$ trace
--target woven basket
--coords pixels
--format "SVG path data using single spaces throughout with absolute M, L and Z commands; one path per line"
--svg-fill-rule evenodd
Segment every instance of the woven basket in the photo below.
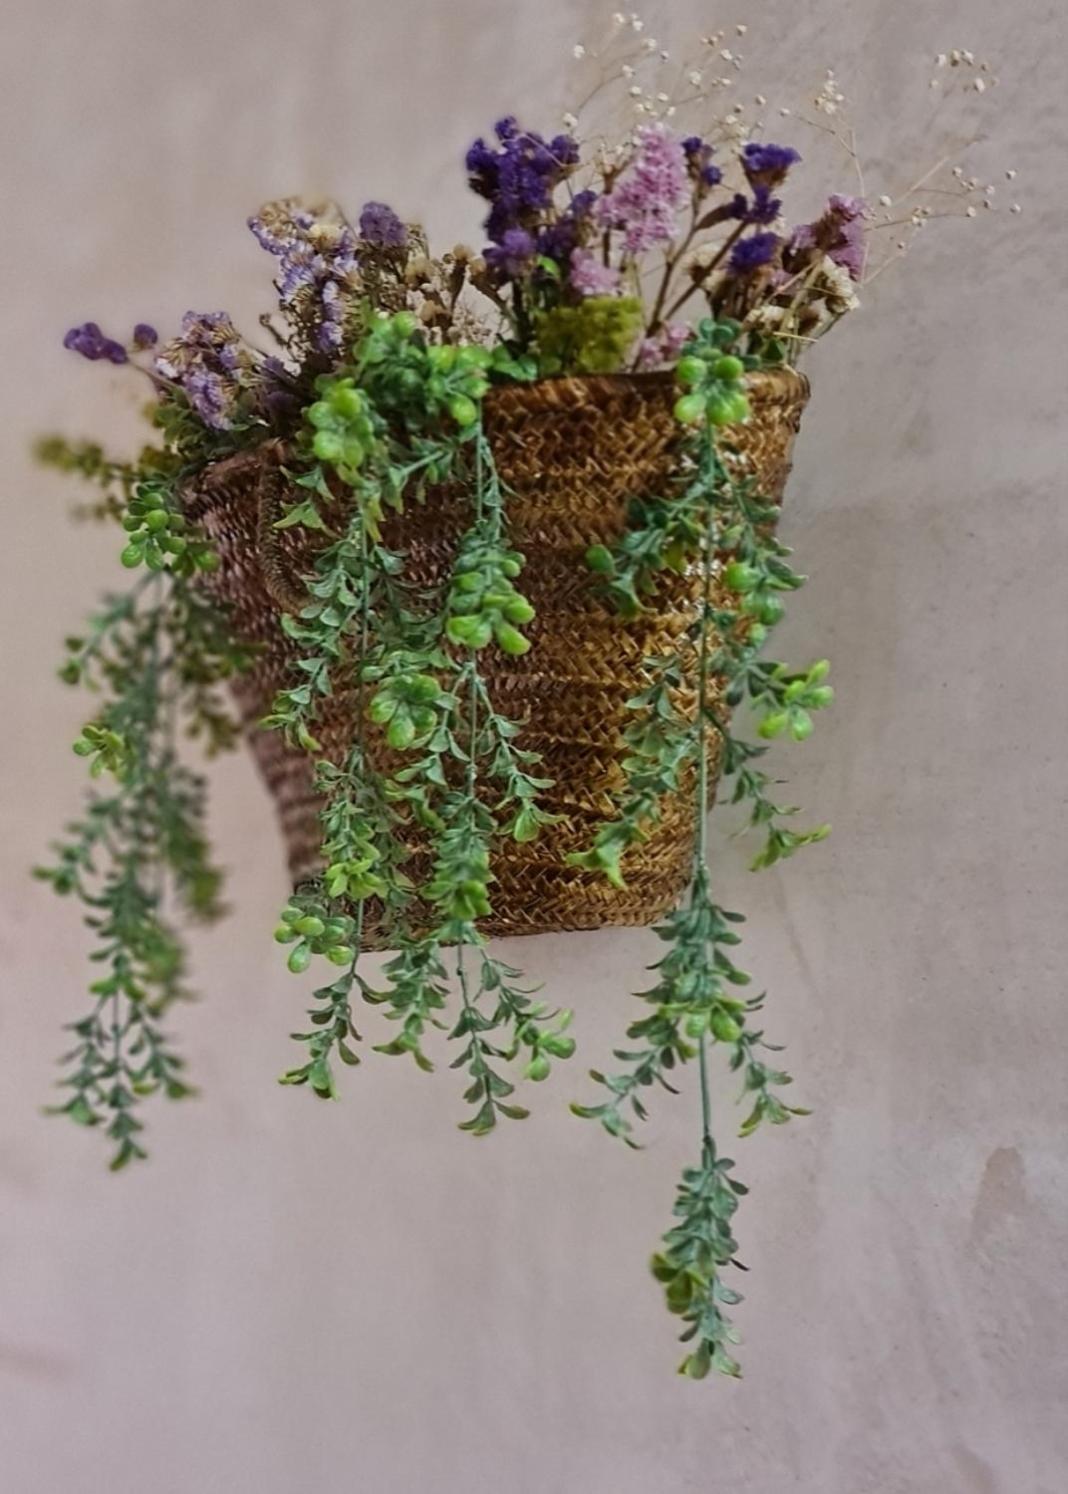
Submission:
M 489 647 L 480 660 L 496 705 L 524 725 L 518 744 L 542 754 L 538 773 L 555 780 L 540 802 L 562 820 L 530 843 L 501 839 L 494 856 L 493 915 L 479 926 L 499 936 L 651 923 L 671 905 L 689 877 L 694 830 L 694 794 L 681 793 L 646 841 L 627 853 L 625 889 L 615 889 L 600 875 L 565 865 L 567 851 L 587 848 L 620 783 L 627 700 L 645 685 L 642 659 L 675 651 L 698 606 L 696 579 L 664 575 L 655 609 L 626 624 L 598 595 L 583 555 L 594 542 L 610 545 L 623 531 L 630 499 L 670 492 L 678 435 L 670 375 L 615 376 L 549 380 L 495 389 L 485 399 L 485 425 L 507 497 L 510 537 L 528 559 L 520 585 L 537 610 L 529 654 L 517 659 Z M 185 504 L 218 548 L 223 564 L 205 583 L 230 607 L 238 633 L 262 646 L 252 669 L 232 687 L 252 749 L 278 809 L 291 875 L 297 884 L 317 875 L 321 835 L 310 758 L 287 747 L 278 733 L 258 728 L 278 689 L 290 681 L 294 648 L 279 627 L 280 614 L 303 605 L 302 575 L 310 569 L 306 541 L 295 532 L 272 529 L 286 488 L 276 444 L 225 459 L 204 473 Z M 735 434 L 763 494 L 780 501 L 809 384 L 801 375 L 777 369 L 750 377 L 751 420 Z M 457 537 L 471 513 L 462 495 L 444 490 L 389 522 L 385 541 L 407 552 L 409 573 L 420 583 L 440 582 L 449 575 Z M 326 702 L 315 732 L 332 760 L 343 759 L 354 735 L 353 693 L 340 690 Z M 418 883 L 427 866 L 425 853 L 414 843 L 411 872 Z

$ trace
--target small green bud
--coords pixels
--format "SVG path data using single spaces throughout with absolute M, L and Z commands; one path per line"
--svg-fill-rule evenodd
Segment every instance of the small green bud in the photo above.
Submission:
M 702 358 L 692 355 L 688 355 L 679 360 L 675 371 L 678 382 L 688 388 L 693 388 L 703 383 L 707 375 L 707 366 Z
M 450 415 L 460 427 L 466 427 L 475 423 L 478 418 L 478 409 L 473 400 L 464 395 L 455 395 L 449 402 L 448 407 Z
M 386 736 L 389 746 L 395 750 L 402 751 L 411 746 L 415 739 L 416 733 L 415 724 L 408 713 L 396 712 L 387 729 Z
M 364 399 L 361 393 L 351 385 L 341 384 L 335 388 L 330 399 L 335 410 L 348 421 L 364 413 Z
M 519 656 L 525 654 L 530 648 L 530 642 L 515 628 L 508 623 L 500 623 L 495 630 L 496 641 L 504 652 L 513 656 Z
M 718 1040 L 729 1043 L 737 1041 L 742 1034 L 742 1027 L 736 1020 L 724 1012 L 717 1010 L 711 1013 L 709 1024 L 713 1034 Z
M 344 450 L 344 444 L 341 437 L 332 431 L 321 429 L 316 434 L 312 443 L 313 453 L 320 461 L 335 462 L 341 458 Z
M 743 361 L 734 355 L 725 355 L 717 360 L 712 371 L 716 378 L 728 382 L 734 382 L 740 379 L 745 371 Z
M 673 410 L 674 418 L 682 424 L 695 424 L 700 421 L 705 410 L 704 400 L 694 393 L 680 397 L 675 403 Z
M 760 737 L 770 740 L 781 736 L 787 727 L 789 718 L 787 712 L 774 712 L 764 717 L 759 724 L 757 730 Z
M 521 625 L 531 622 L 535 616 L 535 610 L 532 604 L 524 597 L 517 593 L 507 600 L 502 609 L 505 617 L 509 623 Z
M 287 967 L 293 974 L 300 974 L 307 970 L 311 959 L 311 948 L 306 942 L 302 941 L 292 949 L 287 961 Z
M 611 551 L 604 544 L 598 544 L 590 547 L 585 554 L 585 560 L 588 567 L 598 574 L 610 574 L 614 569 L 614 561 Z
M 142 563 L 144 556 L 144 549 L 139 543 L 131 542 L 120 552 L 120 563 L 126 568 L 135 568 Z
M 724 582 L 732 592 L 743 594 L 752 590 L 758 579 L 756 571 L 749 565 L 740 561 L 733 561 L 728 564 L 723 573 Z

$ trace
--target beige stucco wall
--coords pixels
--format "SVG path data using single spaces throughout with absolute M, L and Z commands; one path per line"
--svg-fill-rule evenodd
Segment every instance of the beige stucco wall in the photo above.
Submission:
M 82 931 L 24 870 L 78 797 L 79 771 L 67 748 L 83 708 L 51 678 L 60 640 L 117 573 L 112 538 L 65 525 L 66 491 L 28 465 L 27 438 L 42 426 L 130 435 L 131 385 L 61 353 L 57 339 L 72 320 L 173 322 L 188 305 L 234 307 L 248 323 L 269 286 L 242 219 L 266 195 L 303 186 L 423 210 L 441 240 L 478 232 L 456 161 L 468 139 L 511 105 L 539 118 L 587 5 L 476 0 L 6 0 L 0 94 L 3 264 L 3 715 L 0 1077 L 0 1485 L 7 1494 L 298 1494 L 325 1488 L 373 1494 L 636 1494 L 731 1490 L 752 1494 L 1060 1494 L 1068 1485 L 1068 1434 L 1064 746 L 1068 735 L 1065 487 L 1063 6 L 1056 0 L 763 0 L 720 15 L 779 41 L 772 81 L 809 88 L 829 64 L 869 108 L 869 158 L 896 177 L 899 132 L 918 133 L 902 102 L 927 53 L 962 45 L 997 59 L 1004 133 L 981 159 L 1016 168 L 1025 213 L 933 234 L 811 362 L 816 391 L 798 452 L 786 530 L 811 581 L 785 629 L 792 656 L 832 655 L 840 704 L 795 763 L 799 793 L 837 828 L 831 842 L 785 868 L 751 879 L 733 854 L 721 862 L 725 896 L 751 913 L 749 954 L 813 1118 L 742 1146 L 753 1197 L 739 1221 L 749 1275 L 742 1384 L 676 1382 L 674 1335 L 643 1265 L 695 1140 L 694 1097 L 658 1105 L 645 1153 L 632 1156 L 565 1112 L 584 1087 L 578 1066 L 536 1093 L 536 1118 L 479 1144 L 459 1135 L 456 1076 L 367 1062 L 333 1108 L 274 1086 L 303 993 L 266 938 L 285 882 L 266 799 L 244 758 L 218 773 L 218 827 L 237 910 L 232 923 L 196 945 L 204 1005 L 180 1015 L 204 1098 L 155 1118 L 151 1166 L 113 1179 L 94 1137 L 42 1119 L 61 1020 L 78 1012 L 83 979 Z M 651 937 L 611 932 L 512 946 L 556 1001 L 572 1004 L 586 1061 L 604 1059 Z M 695 0 L 672 0 L 676 31 L 713 19 Z

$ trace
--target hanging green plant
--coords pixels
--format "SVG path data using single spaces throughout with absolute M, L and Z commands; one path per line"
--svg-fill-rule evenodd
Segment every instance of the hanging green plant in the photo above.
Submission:
M 855 305 L 875 215 L 860 198 L 833 197 L 815 222 L 783 230 L 779 192 L 799 157 L 794 149 L 751 140 L 730 157 L 704 137 L 680 135 L 652 108 L 619 150 L 583 164 L 575 125 L 549 140 L 505 118 L 467 153 L 469 183 L 488 203 L 487 248 L 431 259 L 421 229 L 368 202 L 355 227 L 338 211 L 270 203 L 250 225 L 277 265 L 278 314 L 262 318 L 270 353 L 244 340 L 225 313 L 189 314 L 167 344 L 143 322 L 123 344 L 86 322 L 65 341 L 88 359 L 134 366 L 151 385 L 153 442 L 129 464 L 53 436 L 40 458 L 97 486 L 91 512 L 121 527 L 120 564 L 136 573 L 126 594 L 109 596 L 68 648 L 61 678 L 92 691 L 93 706 L 73 748 L 90 766 L 89 801 L 38 875 L 81 904 L 95 942 L 88 1008 L 73 1024 L 57 1110 L 108 1135 L 113 1169 L 145 1156 L 143 1110 L 148 1099 L 191 1094 L 168 1024 L 186 989 L 180 922 L 218 917 L 220 884 L 204 832 L 204 780 L 187 765 L 184 736 L 213 754 L 247 737 L 280 809 L 293 884 L 274 933 L 289 970 L 312 981 L 308 1020 L 281 1083 L 333 1100 L 365 1052 L 360 1008 L 376 1010 L 384 1036 L 372 1048 L 429 1070 L 443 1051 L 463 1077 L 464 1129 L 480 1136 L 526 1114 L 525 1089 L 575 1053 L 570 1021 L 493 952 L 492 935 L 653 923 L 661 953 L 610 1067 L 575 1111 L 633 1147 L 657 1089 L 673 1093 L 686 1068 L 697 1070 L 699 1144 L 652 1267 L 686 1343 L 683 1374 L 735 1373 L 734 1213 L 745 1190 L 711 1134 L 713 1061 L 733 1077 L 744 1102 L 741 1135 L 800 1116 L 737 954 L 743 917 L 720 903 L 708 824 L 718 789 L 757 839 L 753 867 L 769 867 L 828 835 L 780 802 L 764 756 L 781 741 L 803 742 L 832 696 L 826 659 L 796 668 L 763 653 L 801 579 L 776 531 L 782 490 L 809 385 L 795 367 L 800 351 Z

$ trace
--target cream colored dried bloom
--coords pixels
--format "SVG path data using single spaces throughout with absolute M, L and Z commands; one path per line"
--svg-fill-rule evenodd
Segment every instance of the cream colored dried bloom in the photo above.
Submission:
M 833 261 L 829 256 L 825 256 L 821 262 L 817 286 L 818 291 L 822 294 L 832 315 L 838 316 L 858 308 L 860 303 L 856 293 L 854 282 L 846 269 Z

